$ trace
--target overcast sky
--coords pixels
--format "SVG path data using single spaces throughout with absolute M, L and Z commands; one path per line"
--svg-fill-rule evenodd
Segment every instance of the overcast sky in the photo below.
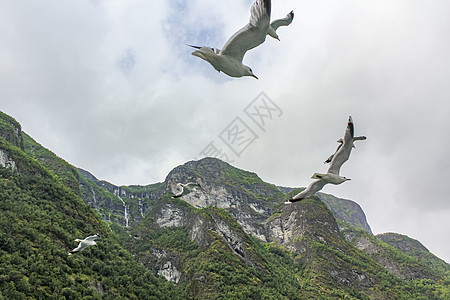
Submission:
M 191 55 L 192 49 L 184 44 L 204 45 L 221 48 L 229 36 L 247 23 L 252 0 L 211 1 L 207 0 L 136 1 L 102 0 L 60 1 L 0 0 L 0 110 L 16 118 L 28 134 L 68 162 L 116 185 L 147 184 L 163 181 L 173 167 L 207 154 L 220 157 L 238 167 L 256 173 L 265 181 L 284 186 L 308 186 L 312 173 L 327 171 L 323 161 L 338 147 L 336 142 L 344 133 L 348 117 L 353 116 L 356 135 L 365 135 L 369 139 L 357 142 L 350 159 L 341 170 L 341 174 L 353 180 L 338 186 L 327 185 L 322 191 L 355 201 L 363 208 L 374 233 L 398 232 L 419 240 L 433 253 L 450 262 L 449 232 L 450 226 L 450 141 L 450 1 L 362 0 L 272 1 L 272 18 L 282 18 L 292 9 L 296 13 L 291 26 L 278 29 L 281 42 L 268 37 L 265 43 L 247 53 L 243 60 L 260 79 L 249 77 L 236 79 L 217 72 L 207 63 Z

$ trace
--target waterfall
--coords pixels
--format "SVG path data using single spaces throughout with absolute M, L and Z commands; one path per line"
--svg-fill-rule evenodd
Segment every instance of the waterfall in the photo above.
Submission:
M 128 227 L 129 225 L 128 213 L 128 209 L 125 203 L 121 197 L 120 198 L 119 193 L 120 189 L 118 187 L 118 189 L 114 191 L 114 195 L 115 193 L 117 197 L 122 201 L 124 208 L 124 215 L 125 223 L 125 227 Z
M 140 198 L 138 202 L 139 210 L 139 211 L 142 217 L 144 217 L 143 208 L 142 200 Z
M 98 210 L 96 198 L 96 196 L 93 188 L 91 186 L 91 190 L 93 195 L 94 206 L 95 210 Z

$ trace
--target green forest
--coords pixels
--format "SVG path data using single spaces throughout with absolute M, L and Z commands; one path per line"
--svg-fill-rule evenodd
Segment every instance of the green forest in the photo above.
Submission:
M 15 163 L 16 169 L 0 165 L 0 299 L 450 299 L 450 266 L 430 253 L 420 249 L 404 253 L 394 246 L 401 242 L 390 236 L 383 241 L 362 230 L 336 220 L 328 208 L 316 196 L 296 207 L 307 213 L 304 220 L 307 231 L 303 236 L 284 246 L 274 242 L 264 242 L 248 234 L 227 210 L 215 207 L 197 208 L 180 199 L 173 199 L 166 193 L 154 200 L 145 200 L 147 211 L 140 221 L 132 220 L 130 228 L 114 221 L 124 217 L 118 214 L 107 223 L 99 212 L 107 213 L 107 207 L 94 209 L 84 201 L 87 194 L 83 187 L 95 190 L 100 200 L 121 203 L 105 183 L 89 181 L 72 166 L 20 131 L 20 124 L 8 115 L 0 114 L 0 150 Z M 202 165 L 195 172 L 187 169 L 182 171 L 203 178 L 210 178 L 214 184 L 223 184 L 251 198 L 275 204 L 269 221 L 281 220 L 289 214 L 278 204 L 287 196 L 273 186 L 265 183 L 255 174 L 236 169 L 222 162 L 213 162 L 221 171 L 214 175 Z M 161 261 L 154 252 L 162 253 L 176 265 L 180 273 L 180 280 L 176 284 L 157 274 Z M 393 259 L 398 267 L 419 274 L 417 278 L 403 279 L 391 273 L 379 263 L 385 256 Z M 343 237 L 348 234 L 366 239 L 381 249 L 376 255 L 370 255 L 356 248 L 353 243 Z M 96 244 L 75 255 L 68 255 L 69 251 L 77 246 L 75 240 L 98 233 L 101 238 Z M 122 187 L 128 193 L 159 195 L 164 187 L 163 182 L 154 185 Z M 161 226 L 163 212 L 169 207 L 183 217 L 183 225 Z M 350 276 L 360 276 L 361 282 L 338 282 Z M 130 197 L 123 200 L 131 204 L 139 198 Z M 337 227 L 346 228 L 337 233 L 328 229 Z M 136 203 L 133 211 L 139 216 Z M 293 247 L 304 251 L 292 251 Z M 270 189 L 276 190 L 272 195 Z

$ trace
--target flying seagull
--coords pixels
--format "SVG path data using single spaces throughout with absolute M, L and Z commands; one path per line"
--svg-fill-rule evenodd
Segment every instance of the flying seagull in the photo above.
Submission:
M 72 255 L 73 254 L 81 251 L 90 246 L 96 245 L 98 244 L 94 241 L 97 239 L 101 239 L 100 238 L 98 234 L 94 234 L 96 235 L 86 237 L 84 240 L 77 239 L 74 241 L 79 242 L 79 246 L 69 252 L 68 255 Z
M 326 174 L 320 173 L 315 173 L 312 177 L 312 179 L 316 179 L 307 189 L 294 196 L 293 198 L 289 199 L 289 202 L 293 202 L 300 201 L 314 194 L 318 191 L 322 189 L 325 184 L 329 183 L 337 185 L 349 180 L 350 179 L 340 175 L 339 174 L 341 166 L 349 159 L 350 154 L 353 147 L 353 143 L 355 139 L 354 134 L 354 125 L 352 119 L 350 115 L 349 119 L 342 143 L 337 150 L 331 159 L 330 166 Z M 365 139 L 365 137 L 357 137 L 357 139 Z
M 280 40 L 278 34 L 277 36 L 276 30 L 281 26 L 287 26 L 291 24 L 294 17 L 294 13 L 292 10 L 290 13 L 286 15 L 286 17 L 282 19 L 278 19 L 270 23 L 269 29 L 267 34 L 274 38 L 278 40 Z
M 172 198 L 178 198 L 188 194 L 195 190 L 197 188 L 201 189 L 204 193 L 206 191 L 197 183 L 191 183 L 193 182 L 185 184 L 179 183 L 177 183 L 177 189 L 179 192 L 173 194 Z
M 204 46 L 203 47 L 187 45 L 197 49 L 192 54 L 210 63 L 217 71 L 221 71 L 232 77 L 236 77 L 251 76 L 258 79 L 253 73 L 252 69 L 242 63 L 243 57 L 247 51 L 256 47 L 264 42 L 269 29 L 271 8 L 271 0 L 256 0 L 253 4 L 250 11 L 251 15 L 248 24 L 233 35 L 229 39 L 225 44 L 222 50 Z

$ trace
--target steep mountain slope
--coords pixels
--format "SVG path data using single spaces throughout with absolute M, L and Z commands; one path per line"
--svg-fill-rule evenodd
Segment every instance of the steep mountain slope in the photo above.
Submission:
M 38 161 L 25 153 L 22 139 L 26 139 L 13 119 L 0 115 L 0 126 L 2 130 L 0 140 L 0 151 L 9 163 L 0 165 L 0 299 L 160 299 L 185 298 L 172 284 L 157 278 L 140 264 L 126 251 L 122 248 L 115 236 L 97 214 L 86 205 L 74 190 L 73 182 L 61 179 L 70 173 L 62 172 L 63 176 L 56 175 L 58 166 L 68 167 L 58 159 L 52 158 L 54 162 L 58 161 L 57 165 L 51 164 L 51 171 Z M 98 247 L 91 247 L 76 255 L 68 256 L 68 251 L 78 246 L 74 240 L 98 232 L 102 238 L 98 243 Z
M 249 275 L 263 276 L 260 270 L 269 269 L 262 264 L 259 269 L 255 267 L 258 256 L 253 260 L 244 259 L 242 249 L 251 249 L 251 253 L 259 253 L 259 259 L 272 266 L 271 278 L 282 281 L 286 274 L 294 275 L 300 285 L 299 292 L 300 297 L 321 298 L 332 296 L 382 299 L 403 298 L 413 299 L 419 295 L 426 295 L 432 299 L 438 299 L 447 292 L 446 278 L 437 274 L 434 270 L 406 257 L 399 251 L 382 243 L 373 236 L 360 207 L 352 201 L 338 199 L 330 195 L 320 194 L 314 199 L 291 205 L 282 204 L 287 196 L 284 191 L 298 192 L 298 190 L 277 187 L 263 182 L 256 174 L 237 169 L 217 159 L 207 158 L 198 161 L 189 162 L 172 170 L 165 179 L 164 195 L 159 199 L 154 199 L 145 219 L 142 223 L 130 228 L 133 242 L 128 241 L 130 248 L 148 268 L 174 282 L 187 283 L 186 291 L 193 297 L 214 299 L 223 294 L 232 298 L 234 292 L 227 289 L 234 281 L 227 280 L 219 270 L 227 269 L 222 265 L 206 274 L 192 275 L 189 270 L 201 263 L 211 266 L 227 252 L 214 252 L 219 256 L 215 258 L 204 254 L 210 251 L 211 244 L 201 242 L 197 236 L 209 236 L 205 232 L 219 233 L 224 249 L 228 249 L 245 264 L 227 268 L 233 273 L 238 272 L 248 280 L 241 283 L 240 290 L 244 295 L 260 292 L 275 297 L 272 290 L 262 283 L 252 286 L 250 282 L 260 282 Z M 254 243 L 244 242 L 230 238 L 239 234 L 224 234 L 217 222 L 205 227 L 197 225 L 206 221 L 193 222 L 193 217 L 215 206 L 228 212 L 232 218 L 227 218 L 229 227 L 233 228 L 230 222 L 236 222 L 242 230 L 240 234 Z M 286 273 L 277 279 L 278 272 L 273 266 L 278 265 L 269 259 L 261 259 L 270 254 L 266 245 L 277 246 L 287 262 Z M 197 190 L 177 200 L 168 198 L 178 182 L 198 182 L 205 191 Z M 352 234 L 371 242 L 381 249 L 374 256 L 367 247 L 363 247 L 352 238 Z M 180 251 L 170 245 L 175 237 L 193 249 Z M 290 289 L 282 291 L 279 286 L 277 297 L 292 297 Z M 422 280 L 431 280 L 432 285 L 422 285 Z M 201 282 L 206 278 L 215 278 L 206 282 Z
M 432 269 L 436 273 L 442 276 L 447 278 L 447 283 L 450 284 L 450 270 L 449 266 L 446 262 L 429 252 L 427 248 L 418 241 L 407 236 L 396 233 L 384 233 L 376 236 L 376 238 L 382 241 L 399 250 L 403 253 L 413 258 L 423 265 Z
M 300 190 L 275 186 L 262 181 L 256 174 L 235 168 L 224 162 L 211 158 L 189 162 L 172 170 L 163 182 L 144 186 L 118 186 L 99 180 L 89 172 L 75 168 L 46 149 L 20 131 L 20 126 L 13 118 L 0 116 L 0 210 L 6 217 L 0 219 L 0 297 L 19 299 L 28 296 L 37 298 L 98 299 L 134 298 L 139 299 L 375 299 L 449 299 L 450 266 L 419 247 L 396 246 L 389 239 L 385 242 L 373 236 L 361 208 L 354 202 L 320 194 L 302 202 L 285 206 L 285 199 Z M 77 244 L 72 239 L 97 232 L 103 237 L 98 247 L 89 248 L 79 255 L 68 257 L 66 252 Z M 205 191 L 197 190 L 177 200 L 170 197 L 177 182 L 199 182 Z M 414 244 L 405 237 L 406 243 Z

